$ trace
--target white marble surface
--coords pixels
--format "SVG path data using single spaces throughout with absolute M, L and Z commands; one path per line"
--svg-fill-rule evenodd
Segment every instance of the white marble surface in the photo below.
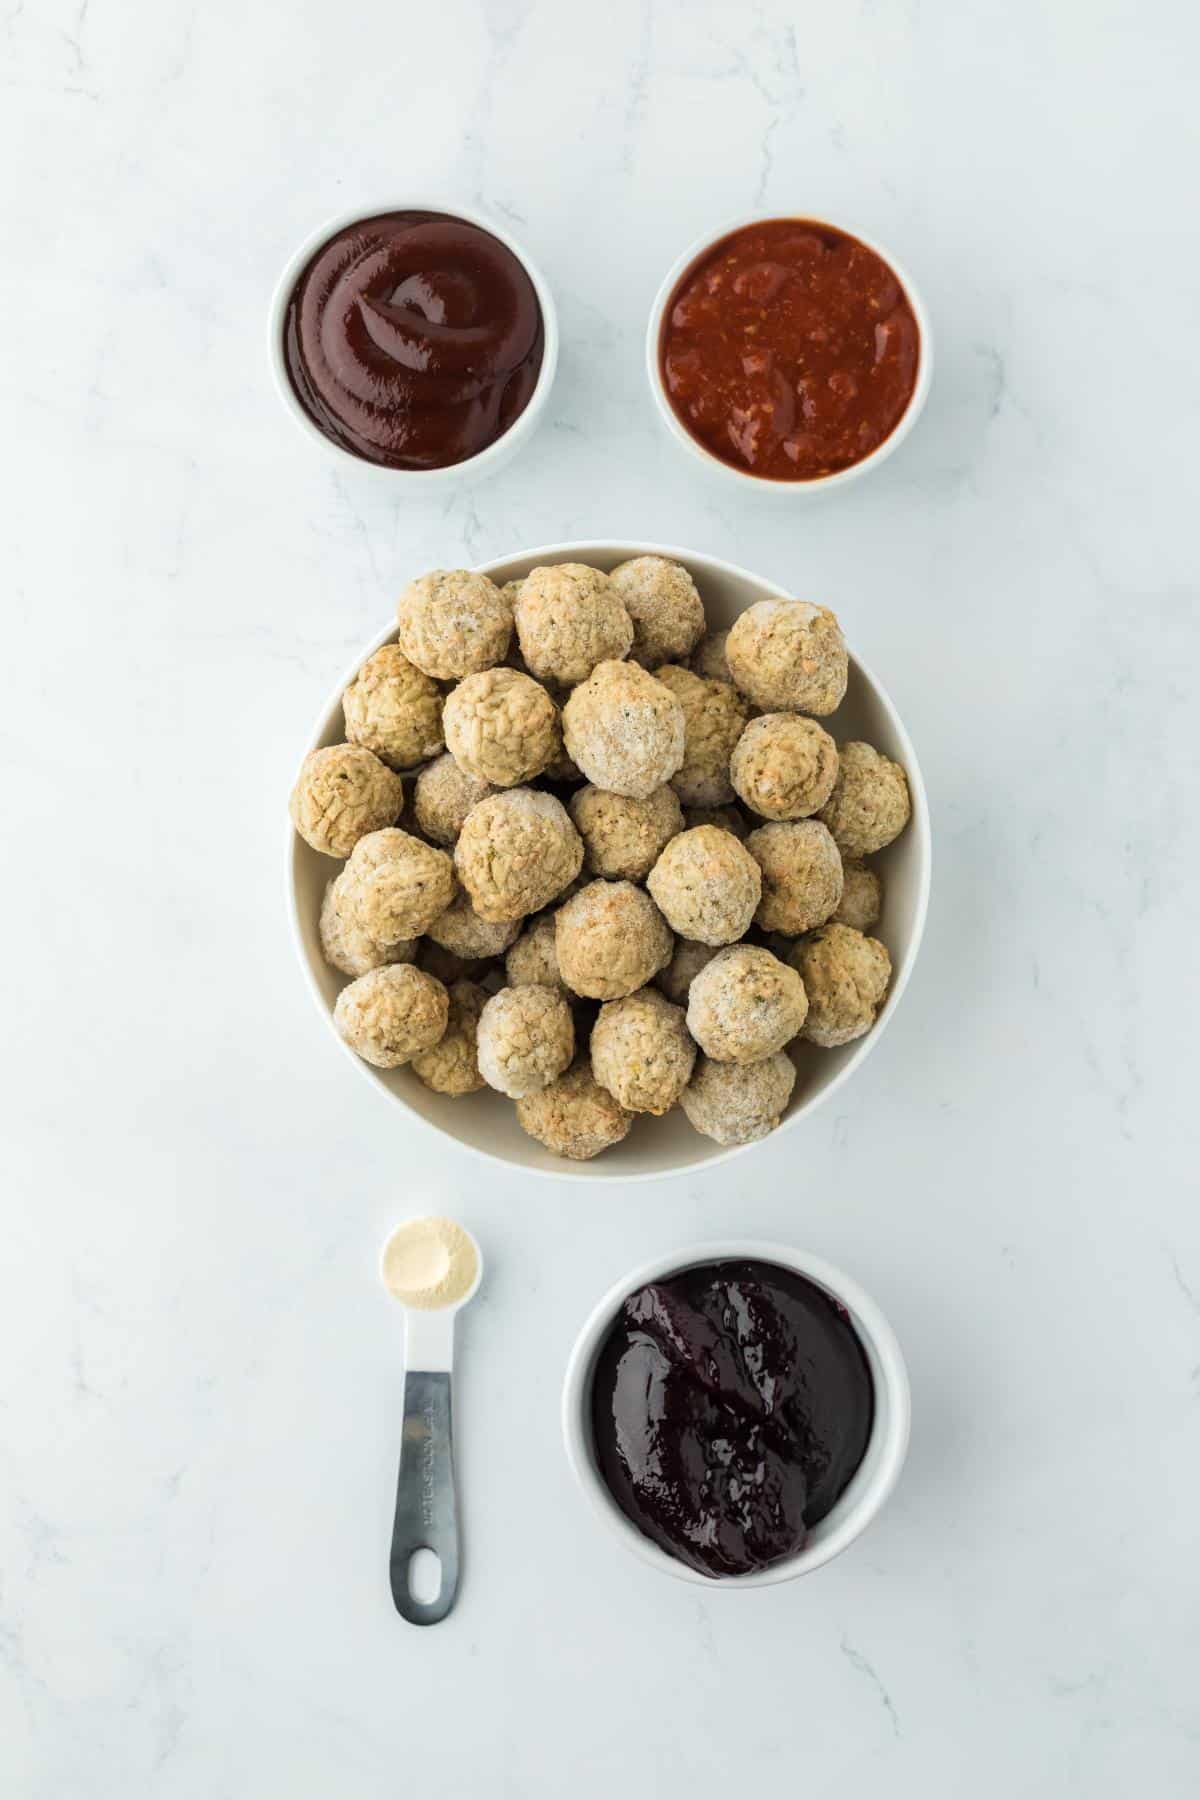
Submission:
M 1200 261 L 1192 231 L 1197 15 L 1182 3 L 608 4 L 593 18 L 562 2 L 322 5 L 16 0 L 3 17 L 4 811 L 6 837 L 0 1344 L 0 1790 L 18 1800 L 511 1796 L 727 1795 L 1185 1796 L 1200 1782 L 1196 1496 L 1200 1462 L 1200 1217 L 1196 1202 L 1196 668 L 1194 454 Z M 920 746 L 936 815 L 936 891 L 923 961 L 887 1040 L 847 1092 L 803 1132 L 706 1179 L 607 1194 L 497 1180 L 404 1125 L 335 1054 L 293 964 L 280 893 L 284 795 L 316 705 L 413 570 L 592 533 L 660 538 L 728 555 L 834 605 L 891 688 Z M 555 1418 L 563 1356 L 593 1296 L 642 1255 L 731 1228 L 801 1241 L 853 1269 L 889 1310 L 910 1355 L 917 1415 L 909 1470 L 888 1513 L 851 1555 L 806 1583 L 737 1597 L 662 1582 L 597 1533 L 567 1479 Z M 559 294 L 565 345 L 551 419 L 527 455 L 470 496 L 414 506 L 317 457 L 282 415 L 264 373 L 263 316 L 274 273 L 300 234 L 357 198 L 407 201 L 432 189 L 483 204 L 525 236 Z M 936 320 L 941 362 L 928 414 L 902 454 L 860 489 L 794 515 L 705 490 L 656 436 L 640 376 L 642 321 L 663 267 L 695 233 L 752 206 L 826 209 L 889 242 L 920 279 Z M 491 1279 L 464 1332 L 459 1411 L 469 1565 L 457 1615 L 426 1634 L 397 1621 L 384 1582 L 400 1392 L 399 1325 L 374 1287 L 375 1248 L 397 1215 L 429 1207 L 460 1212 L 487 1246 Z

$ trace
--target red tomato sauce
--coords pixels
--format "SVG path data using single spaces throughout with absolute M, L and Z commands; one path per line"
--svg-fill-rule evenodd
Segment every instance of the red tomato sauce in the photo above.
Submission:
M 920 332 L 910 301 L 890 265 L 854 237 L 814 221 L 781 219 L 746 226 L 715 243 L 681 277 L 665 309 L 658 353 L 663 386 L 673 410 L 688 433 L 716 458 L 755 476 L 778 481 L 809 481 L 851 466 L 876 451 L 900 423 L 915 390 L 921 354 Z

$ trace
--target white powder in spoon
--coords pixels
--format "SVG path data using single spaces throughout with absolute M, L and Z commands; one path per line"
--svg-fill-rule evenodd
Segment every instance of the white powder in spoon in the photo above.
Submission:
M 420 1217 L 397 1226 L 386 1242 L 381 1261 L 382 1278 L 390 1294 L 404 1305 L 421 1310 L 436 1310 L 455 1304 L 471 1290 L 478 1272 L 478 1257 L 473 1241 L 455 1221 L 444 1217 Z

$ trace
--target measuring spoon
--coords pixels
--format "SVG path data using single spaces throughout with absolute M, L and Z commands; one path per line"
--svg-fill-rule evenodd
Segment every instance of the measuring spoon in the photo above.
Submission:
M 451 1386 L 455 1316 L 478 1292 L 484 1263 L 475 1237 L 451 1220 L 417 1219 L 397 1226 L 384 1244 L 380 1260 L 380 1275 L 390 1295 L 403 1305 L 405 1318 L 405 1371 L 402 1431 L 390 1563 L 390 1587 L 397 1611 L 412 1624 L 431 1625 L 447 1617 L 456 1600 L 460 1567 L 459 1534 L 453 1464 Z M 419 1599 L 413 1588 L 414 1557 L 422 1550 L 434 1552 L 439 1564 L 439 1587 L 432 1599 Z M 439 1230 L 449 1245 L 438 1243 Z M 439 1286 L 449 1297 L 439 1298 Z

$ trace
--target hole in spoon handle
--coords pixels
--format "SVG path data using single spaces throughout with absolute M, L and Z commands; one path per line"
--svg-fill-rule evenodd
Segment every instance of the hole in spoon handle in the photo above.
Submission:
M 411 1371 L 405 1375 L 404 1410 L 390 1565 L 391 1592 L 397 1611 L 411 1623 L 428 1626 L 445 1618 L 455 1603 L 459 1572 L 459 1543 L 452 1454 L 451 1378 L 448 1372 Z M 423 1548 L 434 1551 L 440 1562 L 440 1589 L 431 1601 L 419 1600 L 410 1589 L 410 1565 L 414 1552 Z

